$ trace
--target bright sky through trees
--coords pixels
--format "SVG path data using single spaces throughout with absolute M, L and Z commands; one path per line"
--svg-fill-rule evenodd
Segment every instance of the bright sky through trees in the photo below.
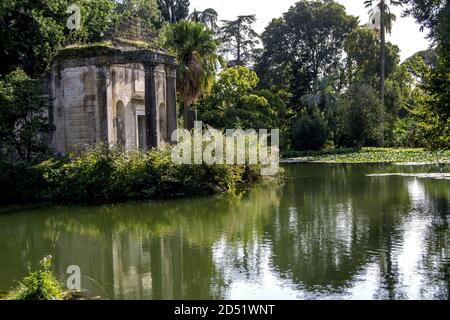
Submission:
M 200 10 L 207 8 L 214 8 L 219 14 L 219 20 L 234 19 L 238 15 L 256 14 L 258 20 L 255 24 L 255 31 L 261 33 L 271 20 L 282 15 L 282 13 L 287 11 L 290 6 L 294 4 L 297 0 L 278 0 L 274 1 L 268 0 L 191 0 L 191 12 L 194 8 Z M 425 37 L 425 33 L 420 31 L 419 25 L 415 23 L 414 19 L 410 17 L 406 18 L 401 17 L 402 7 L 393 8 L 393 12 L 397 15 L 397 22 L 395 22 L 392 34 L 387 36 L 387 40 L 396 44 L 400 47 L 402 61 L 416 52 L 428 48 L 429 42 Z M 369 22 L 368 11 L 364 6 L 363 0 L 336 0 L 347 8 L 347 13 L 360 17 L 360 22 L 365 23 Z

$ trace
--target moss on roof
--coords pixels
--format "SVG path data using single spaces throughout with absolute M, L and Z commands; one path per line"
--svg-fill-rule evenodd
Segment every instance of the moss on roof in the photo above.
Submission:
M 83 58 L 87 58 L 102 55 L 111 55 L 120 51 L 119 49 L 114 47 L 113 43 L 110 41 L 101 42 L 89 44 L 73 44 L 65 47 L 58 51 L 55 58 L 57 60 L 61 60 Z
M 63 60 L 85 58 L 89 58 L 99 56 L 110 56 L 128 50 L 143 50 L 143 49 L 161 52 L 161 49 L 156 46 L 155 44 L 143 41 L 135 40 L 131 40 L 120 38 L 116 38 L 112 40 L 88 44 L 73 44 L 59 50 L 55 57 L 55 60 Z

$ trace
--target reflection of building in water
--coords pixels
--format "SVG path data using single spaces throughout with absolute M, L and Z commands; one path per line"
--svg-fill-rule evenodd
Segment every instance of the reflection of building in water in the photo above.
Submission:
M 199 299 L 210 299 L 211 283 L 213 276 L 213 268 L 211 264 L 211 253 L 206 249 L 194 248 L 189 245 L 185 245 L 181 236 L 174 236 L 146 237 L 141 234 L 136 235 L 114 233 L 112 241 L 113 290 L 115 299 L 154 299 L 161 300 L 182 299 L 188 297 L 193 297 Z M 202 265 L 199 261 L 206 261 Z
M 112 237 L 112 250 L 113 282 L 114 296 L 123 299 L 137 299 L 141 298 L 148 299 L 152 299 L 152 275 L 150 271 L 151 262 L 150 253 L 145 251 L 142 239 L 131 236 L 127 239 L 123 239 L 119 234 L 114 233 Z

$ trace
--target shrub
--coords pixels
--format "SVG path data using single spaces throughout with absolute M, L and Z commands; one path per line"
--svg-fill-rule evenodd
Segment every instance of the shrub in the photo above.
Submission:
M 338 147 L 359 148 L 365 146 L 377 146 L 383 144 L 384 126 L 383 127 L 384 111 L 383 106 L 375 89 L 365 84 L 353 84 L 346 93 L 340 96 L 337 101 L 335 142 Z
M 46 107 L 46 101 L 42 96 L 41 85 L 39 81 L 31 79 L 23 70 L 17 69 L 6 76 L 5 79 L 0 81 L 0 157 L 3 158 L 13 157 L 22 161 L 32 162 L 42 160 L 48 153 L 48 149 L 45 140 L 46 135 L 52 128 L 45 115 Z
M 228 68 L 222 71 L 209 96 L 203 96 L 197 104 L 200 118 L 207 124 L 217 129 L 230 129 L 234 128 L 249 129 L 283 129 L 283 121 L 286 117 L 287 107 L 279 95 L 275 94 L 268 90 L 255 90 L 259 80 L 255 72 L 246 67 L 238 66 L 239 67 Z
M 310 150 L 319 150 L 323 148 L 327 140 L 328 136 L 328 131 L 327 122 L 319 112 L 315 112 L 311 115 L 307 113 L 302 115 L 299 119 L 294 125 L 292 131 L 292 144 L 295 150 L 299 151 Z
M 256 173 L 257 167 L 218 165 L 176 165 L 172 162 L 170 149 L 164 151 L 154 150 L 146 152 L 119 152 L 100 145 L 75 159 L 51 159 L 39 164 L 36 168 L 42 178 L 44 190 L 42 200 L 70 203 L 95 203 L 162 198 L 197 195 L 204 195 L 227 192 L 235 189 L 237 183 L 257 180 L 260 176 Z
M 419 123 L 415 121 L 413 117 L 408 115 L 407 117 L 398 120 L 395 124 L 394 133 L 394 137 L 393 146 L 398 147 L 407 147 L 412 148 L 423 147 L 427 144 L 424 138 L 424 131 L 421 127 Z
M 91 203 L 108 201 L 113 183 L 114 159 L 118 156 L 104 145 L 100 145 L 92 150 L 83 154 L 79 158 L 73 159 L 66 158 L 59 160 L 53 158 L 43 162 L 36 167 L 43 178 L 45 191 L 44 194 L 44 200 L 79 203 Z
M 9 299 L 14 300 L 62 300 L 64 297 L 64 292 L 61 283 L 56 279 L 51 270 L 51 263 L 52 257 L 48 256 L 41 260 L 41 269 L 31 273 L 27 276 L 19 283 L 19 287 L 10 294 Z

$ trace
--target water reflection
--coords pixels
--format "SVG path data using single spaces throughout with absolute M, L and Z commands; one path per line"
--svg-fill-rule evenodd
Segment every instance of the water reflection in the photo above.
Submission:
M 104 297 L 117 299 L 305 299 L 339 298 L 372 299 L 448 299 L 450 295 L 449 229 L 450 199 L 450 181 L 421 178 L 407 175 L 373 176 L 366 175 L 385 173 L 425 173 L 450 172 L 447 167 L 406 167 L 347 165 L 309 165 L 286 166 L 286 181 L 255 187 L 241 196 L 223 199 L 193 199 L 107 206 L 98 208 L 55 208 L 0 215 L 0 291 L 6 291 L 14 285 L 13 279 L 19 279 L 27 272 L 28 264 L 35 265 L 43 255 L 54 254 L 56 271 L 64 278 L 67 265 L 78 264 L 83 274 L 82 286 Z

